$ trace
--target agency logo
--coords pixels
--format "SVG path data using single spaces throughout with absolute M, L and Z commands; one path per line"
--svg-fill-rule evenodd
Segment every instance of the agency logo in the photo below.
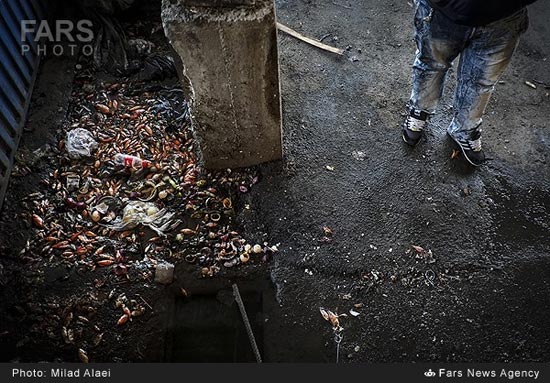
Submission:
M 424 372 L 424 376 L 431 378 L 431 377 L 435 377 L 436 375 L 436 374 L 432 369 L 428 369 L 430 370 Z
M 77 21 L 67 20 L 57 20 L 51 24 L 45 20 L 40 21 L 34 20 L 22 20 L 20 24 L 21 50 L 21 54 L 23 55 L 31 50 L 32 46 L 36 45 L 38 54 L 44 56 L 50 54 L 57 56 L 65 54 L 75 55 L 79 52 L 79 48 L 84 55 L 89 56 L 93 54 L 93 49 L 92 42 L 94 37 L 92 20 L 81 20 Z

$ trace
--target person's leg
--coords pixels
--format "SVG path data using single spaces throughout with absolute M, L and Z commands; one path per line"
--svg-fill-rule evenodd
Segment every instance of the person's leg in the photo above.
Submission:
M 417 0 L 414 22 L 415 26 L 415 39 L 417 47 L 416 57 L 413 66 L 413 73 L 412 90 L 408 107 L 408 115 L 403 127 L 403 138 L 408 144 L 415 145 L 420 138 L 420 134 L 426 124 L 428 117 L 434 113 L 442 93 L 446 74 L 452 63 L 463 48 L 471 28 L 455 24 L 439 12 L 433 10 L 425 0 Z
M 484 161 L 484 157 L 481 148 L 481 128 L 482 118 L 492 93 L 496 84 L 507 67 L 518 44 L 520 35 L 527 29 L 528 21 L 527 11 L 523 10 L 512 16 L 484 27 L 476 28 L 470 42 L 461 55 L 458 74 L 458 83 L 455 96 L 454 107 L 454 117 L 448 129 L 450 135 L 461 147 L 466 157 L 472 164 L 477 165 Z

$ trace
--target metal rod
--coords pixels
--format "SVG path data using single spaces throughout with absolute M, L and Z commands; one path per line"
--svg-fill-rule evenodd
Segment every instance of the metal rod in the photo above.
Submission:
M 253 333 L 252 328 L 249 321 L 237 284 L 233 284 L 232 286 L 234 297 L 238 306 L 250 341 L 252 349 L 254 353 L 257 362 L 262 364 L 262 359 Z
M 340 361 L 340 345 L 343 338 L 343 335 L 339 332 L 336 329 L 335 334 L 335 342 L 337 347 L 336 350 L 336 363 L 337 365 Z

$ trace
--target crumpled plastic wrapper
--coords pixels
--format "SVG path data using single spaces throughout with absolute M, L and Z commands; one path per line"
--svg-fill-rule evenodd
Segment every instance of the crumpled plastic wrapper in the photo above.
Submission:
M 170 229 L 173 225 L 177 225 L 179 222 L 174 222 L 173 217 L 176 213 L 170 212 L 166 209 L 159 210 L 153 203 L 149 202 L 135 201 L 131 201 L 123 208 L 123 215 L 112 222 L 112 224 L 107 226 L 111 229 L 118 231 L 124 231 L 134 229 L 140 224 L 148 227 L 160 235 L 165 235 L 164 232 Z
M 90 157 L 93 150 L 99 145 L 94 139 L 89 131 L 85 129 L 81 128 L 77 128 L 72 130 L 67 133 L 66 144 L 65 146 L 70 158 L 74 159 L 78 159 L 84 157 Z

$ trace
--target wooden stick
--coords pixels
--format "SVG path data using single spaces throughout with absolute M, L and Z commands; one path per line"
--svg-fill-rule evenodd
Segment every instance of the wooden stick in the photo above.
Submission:
M 314 46 L 327 51 L 340 55 L 344 55 L 344 50 L 330 46 L 320 42 L 320 41 L 309 38 L 290 28 L 278 22 L 277 23 L 277 28 L 282 31 L 296 38 Z

